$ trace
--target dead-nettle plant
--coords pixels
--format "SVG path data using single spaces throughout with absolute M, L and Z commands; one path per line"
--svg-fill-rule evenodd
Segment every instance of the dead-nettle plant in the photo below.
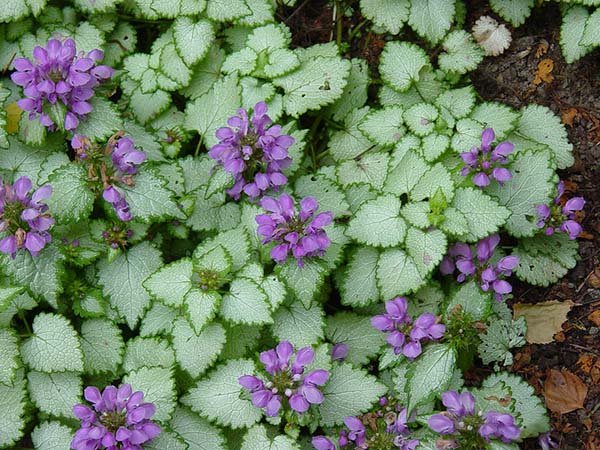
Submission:
M 464 389 L 462 373 L 477 357 L 497 370 L 512 363 L 511 348 L 524 345 L 525 319 L 513 320 L 506 303 L 515 278 L 543 287 L 556 281 L 575 265 L 583 199 L 566 195 L 556 172 L 573 164 L 572 149 L 560 120 L 546 107 L 531 104 L 517 111 L 499 103 L 481 102 L 461 75 L 479 64 L 483 54 L 460 24 L 452 1 L 429 23 L 417 1 L 409 10 L 385 10 L 393 2 L 361 1 L 362 13 L 379 27 L 396 34 L 404 20 L 432 45 L 442 45 L 433 62 L 424 48 L 401 40 L 388 41 L 381 56 L 376 100 L 367 101 L 372 78 L 365 60 L 342 58 L 335 42 L 292 49 L 290 29 L 276 20 L 272 0 L 74 1 L 60 10 L 41 1 L 14 0 L 0 14 L 0 134 L 0 448 L 72 449 L 255 449 L 422 448 L 517 449 L 518 441 L 550 431 L 545 408 L 525 381 L 504 371 L 489 376 L 479 388 Z

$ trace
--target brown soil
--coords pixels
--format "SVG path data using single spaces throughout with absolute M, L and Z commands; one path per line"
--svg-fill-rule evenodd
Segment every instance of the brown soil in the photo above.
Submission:
M 561 333 L 555 334 L 555 342 L 544 345 L 528 345 L 515 351 L 515 364 L 509 369 L 523 376 L 543 398 L 543 387 L 550 370 L 568 369 L 582 380 L 588 389 L 583 408 L 566 414 L 551 413 L 554 439 L 563 450 L 600 450 L 600 190 L 597 186 L 600 172 L 600 48 L 570 66 L 564 62 L 559 45 L 560 13 L 556 4 L 535 9 L 525 25 L 513 31 L 513 44 L 502 56 L 486 58 L 470 78 L 484 100 L 502 102 L 516 108 L 532 103 L 546 105 L 562 118 L 574 147 L 575 164 L 560 174 L 570 194 L 585 197 L 587 201 L 582 222 L 585 231 L 580 236 L 580 260 L 575 268 L 556 284 L 548 288 L 538 288 L 523 284 L 515 285 L 514 302 L 535 303 L 551 300 L 575 302 Z M 295 8 L 280 8 L 277 16 L 291 28 L 295 45 L 303 47 L 336 39 L 335 12 L 325 0 L 300 0 Z M 371 32 L 360 15 L 358 1 L 346 1 L 345 5 L 353 7 L 355 13 L 342 18 L 344 40 L 354 27 L 361 26 L 361 37 L 353 40 L 345 49 L 346 56 L 366 58 L 374 71 L 386 38 Z M 467 1 L 469 14 L 466 23 L 469 28 L 480 15 L 488 15 L 498 18 L 489 8 L 485 0 Z M 534 84 L 536 71 L 541 61 L 546 59 L 552 60 L 551 79 Z M 522 443 L 522 448 L 527 450 L 540 449 L 535 439 Z M 418 40 L 410 31 L 404 38 Z M 475 371 L 487 372 L 489 368 L 479 367 Z

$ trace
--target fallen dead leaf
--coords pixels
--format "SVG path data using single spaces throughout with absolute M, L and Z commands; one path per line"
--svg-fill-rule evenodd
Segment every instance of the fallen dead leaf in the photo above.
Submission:
M 538 58 L 547 52 L 549 48 L 549 44 L 547 40 L 543 39 L 542 39 L 538 45 L 535 52 L 535 56 Z
M 590 275 L 588 278 L 587 282 L 591 287 L 596 288 L 594 289 L 600 288 L 600 268 L 596 268 Z
M 588 315 L 588 320 L 589 320 L 597 326 L 600 326 L 600 310 L 596 310 L 594 311 Z
M 533 83 L 534 85 L 538 85 L 543 82 L 547 84 L 551 83 L 554 79 L 551 73 L 554 68 L 554 64 L 553 60 L 549 58 L 545 58 L 539 62 L 535 73 L 535 77 Z
M 567 109 L 562 112 L 562 119 L 561 119 L 563 123 L 571 127 L 573 126 L 573 121 L 579 114 L 578 110 L 572 107 Z
M 600 358 L 598 358 L 593 366 L 590 371 L 590 376 L 593 384 L 595 385 L 599 383 L 600 381 Z
M 19 121 L 21 117 L 22 111 L 19 107 L 16 102 L 13 102 L 7 105 L 6 105 L 5 109 L 7 114 L 7 118 L 6 131 L 11 134 L 17 132 L 19 127 Z
M 551 410 L 560 414 L 564 414 L 584 407 L 584 403 L 587 393 L 587 387 L 583 381 L 574 374 L 565 369 L 560 370 L 550 369 L 544 386 L 543 393 L 546 402 L 546 406 Z
M 529 343 L 543 344 L 552 343 L 555 334 L 562 331 L 562 325 L 567 319 L 567 314 L 575 304 L 570 300 L 561 302 L 554 300 L 553 301 L 543 302 L 535 304 L 523 304 L 517 303 L 513 305 L 514 319 L 524 316 L 527 323 L 526 341 Z
M 576 364 L 579 369 L 582 373 L 588 374 L 590 373 L 594 363 L 594 358 L 590 356 L 586 355 L 584 355 L 579 358 Z

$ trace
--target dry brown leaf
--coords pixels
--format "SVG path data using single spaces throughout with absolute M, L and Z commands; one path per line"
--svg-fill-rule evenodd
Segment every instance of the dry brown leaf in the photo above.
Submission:
M 593 384 L 598 384 L 600 381 L 600 358 L 598 358 L 595 363 L 593 367 L 591 368 L 590 373 L 591 379 Z
M 594 311 L 588 315 L 588 320 L 589 320 L 597 326 L 600 326 L 600 310 L 596 310 Z
M 590 356 L 586 355 L 584 355 L 579 358 L 576 364 L 581 371 L 586 374 L 589 374 L 593 366 L 594 362 L 594 358 Z
M 538 85 L 543 82 L 548 84 L 552 82 L 554 78 L 551 73 L 554 67 L 554 63 L 552 59 L 546 58 L 539 62 L 535 74 L 534 85 Z
M 560 370 L 550 369 L 544 386 L 543 393 L 547 407 L 554 412 L 564 414 L 584 407 L 584 403 L 587 393 L 587 387 L 583 381 L 574 374 L 565 369 Z
M 553 342 L 554 335 L 562 330 L 562 325 L 567 319 L 567 315 L 574 303 L 569 300 L 561 302 L 553 300 L 554 301 L 543 302 L 535 304 L 523 304 L 517 303 L 513 305 L 514 317 L 515 321 L 518 317 L 524 316 L 527 322 L 527 328 L 526 339 L 528 343 L 545 344 Z
M 562 112 L 562 122 L 567 125 L 571 127 L 573 126 L 573 121 L 579 114 L 578 110 L 572 107 L 567 109 Z
M 538 58 L 547 52 L 549 48 L 549 44 L 547 40 L 543 39 L 542 39 L 538 45 L 535 52 L 535 56 Z
M 596 288 L 594 289 L 600 288 L 600 268 L 596 268 L 590 275 L 588 278 L 587 282 L 591 287 Z

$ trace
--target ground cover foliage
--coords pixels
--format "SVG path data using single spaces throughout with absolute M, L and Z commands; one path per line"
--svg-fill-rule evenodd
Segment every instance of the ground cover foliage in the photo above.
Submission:
M 423 46 L 398 38 L 385 44 L 377 76 L 362 59 L 344 59 L 336 42 L 293 49 L 289 29 L 274 18 L 275 5 L 268 0 L 204 1 L 76 1 L 66 4 L 13 0 L 1 16 L 0 161 L 2 216 L 0 311 L 0 411 L 0 447 L 38 448 L 111 448 L 205 449 L 382 448 L 518 448 L 519 440 L 539 436 L 549 446 L 546 409 L 527 383 L 501 369 L 513 361 L 510 349 L 524 344 L 525 319 L 514 320 L 504 301 L 511 291 L 510 276 L 541 287 L 555 282 L 576 264 L 579 198 L 565 199 L 556 171 L 572 165 L 571 145 L 561 122 L 548 108 L 533 104 L 516 111 L 502 104 L 480 101 L 464 74 L 476 68 L 484 53 L 460 24 L 460 3 L 406 2 L 407 20 L 387 24 L 384 5 L 361 1 L 364 15 L 394 34 L 404 21 L 429 44 Z M 143 410 L 146 417 L 119 424 L 144 434 L 138 439 L 107 425 L 105 412 L 115 409 L 92 388 L 127 386 L 144 393 L 145 406 L 138 398 L 119 420 Z M 497 371 L 467 395 L 462 374 L 477 357 Z M 114 432 L 118 444 L 99 441 Z M 76 407 L 92 402 L 96 412 Z M 104 427 L 99 439 L 90 429 Z M 144 428 L 149 420 L 161 428 Z

